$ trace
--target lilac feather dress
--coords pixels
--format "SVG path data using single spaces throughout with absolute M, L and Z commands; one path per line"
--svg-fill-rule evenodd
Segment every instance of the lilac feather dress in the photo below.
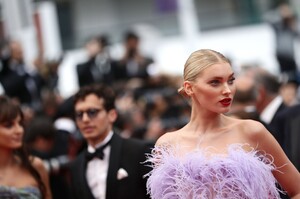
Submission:
M 205 151 L 200 149 L 188 153 L 183 157 L 176 156 L 174 152 L 175 148 L 155 147 L 152 152 L 148 157 L 146 162 L 150 164 L 153 170 L 147 174 L 148 179 L 147 184 L 147 189 L 152 199 L 279 199 L 280 197 L 276 185 L 276 181 L 271 171 L 275 169 L 271 159 L 255 150 L 249 151 L 242 150 L 242 145 L 238 144 L 233 144 L 228 147 L 226 155 L 215 155 L 208 158 Z

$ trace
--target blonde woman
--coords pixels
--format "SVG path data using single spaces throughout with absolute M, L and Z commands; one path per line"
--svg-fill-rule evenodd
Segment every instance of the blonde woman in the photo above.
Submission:
M 290 198 L 300 198 L 300 174 L 287 157 L 277 142 L 261 123 L 251 120 L 243 120 L 229 117 L 225 115 L 230 109 L 235 92 L 235 75 L 228 59 L 218 52 L 206 48 L 192 53 L 185 64 L 183 85 L 179 92 L 189 99 L 191 106 L 191 112 L 190 121 L 182 128 L 176 131 L 166 133 L 158 139 L 152 153 L 148 156 L 148 162 L 152 163 L 153 169 L 148 175 L 147 189 L 153 199 L 204 199 L 219 198 L 251 199 L 255 198 L 260 199 L 280 198 L 276 184 L 279 183 Z

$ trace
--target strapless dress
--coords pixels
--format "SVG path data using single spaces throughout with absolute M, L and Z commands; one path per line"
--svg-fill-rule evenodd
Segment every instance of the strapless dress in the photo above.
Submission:
M 279 191 L 276 186 L 277 182 L 272 173 L 276 168 L 273 163 L 272 157 L 256 150 L 247 151 L 243 149 L 243 145 L 239 144 L 232 144 L 226 148 L 227 152 L 223 154 L 208 155 L 208 150 L 203 150 L 199 149 L 189 152 L 182 156 L 178 156 L 176 150 L 180 150 L 179 148 L 161 147 L 155 147 L 150 155 L 148 153 L 146 164 L 152 167 L 152 171 L 147 174 L 147 190 L 152 199 L 280 199 Z
M 30 186 L 19 188 L 6 186 L 0 185 L 0 198 L 3 199 L 41 199 L 41 194 L 40 190 L 36 187 Z

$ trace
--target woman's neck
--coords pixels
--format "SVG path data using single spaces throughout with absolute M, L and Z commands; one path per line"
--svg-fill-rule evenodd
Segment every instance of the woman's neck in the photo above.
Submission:
M 194 129 L 194 132 L 200 133 L 204 133 L 212 131 L 214 131 L 217 129 L 221 128 L 223 124 L 223 119 L 224 115 L 222 114 L 215 113 L 206 111 L 198 111 L 192 110 L 190 122 L 189 123 L 190 127 Z
M 3 169 L 4 169 L 10 166 L 15 162 L 14 159 L 14 155 L 12 150 L 6 150 L 0 149 L 0 170 Z

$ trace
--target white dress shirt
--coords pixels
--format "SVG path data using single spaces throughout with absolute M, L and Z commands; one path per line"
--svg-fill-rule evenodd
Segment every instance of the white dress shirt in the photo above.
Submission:
M 100 158 L 95 158 L 88 162 L 87 165 L 86 175 L 88 184 L 95 199 L 105 199 L 106 197 L 106 182 L 109 164 L 109 160 L 111 147 L 109 145 L 102 151 L 104 152 L 104 156 L 103 160 L 99 159 Z M 97 148 L 102 146 L 108 142 L 111 138 L 113 136 L 113 132 L 111 131 L 108 135 L 104 140 L 104 141 L 96 145 L 96 148 L 95 148 L 90 145 L 88 145 L 87 151 L 91 153 L 95 152 L 96 149 Z
M 281 96 L 278 96 L 272 100 L 265 108 L 260 115 L 260 119 L 267 124 L 271 124 L 270 123 L 272 120 L 276 112 L 280 106 L 282 104 L 283 100 Z
M 4 88 L 0 82 L 0 95 L 6 94 L 5 93 L 5 92 Z

